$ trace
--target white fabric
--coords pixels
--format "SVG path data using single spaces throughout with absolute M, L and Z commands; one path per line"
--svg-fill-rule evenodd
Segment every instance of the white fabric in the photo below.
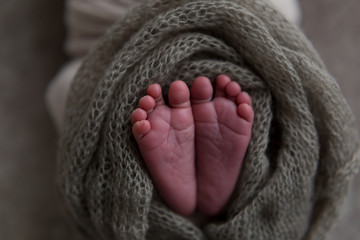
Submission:
M 81 64 L 81 58 L 85 56 L 94 44 L 106 31 L 113 23 L 120 19 L 131 9 L 145 0 L 68 0 L 67 3 L 65 17 L 68 35 L 65 44 L 65 50 L 69 56 L 75 59 L 62 68 L 49 85 L 45 97 L 49 112 L 53 119 L 57 129 L 61 131 L 67 93 L 73 78 Z M 270 0 L 281 13 L 291 22 L 298 25 L 300 24 L 301 16 L 300 8 L 297 0 Z

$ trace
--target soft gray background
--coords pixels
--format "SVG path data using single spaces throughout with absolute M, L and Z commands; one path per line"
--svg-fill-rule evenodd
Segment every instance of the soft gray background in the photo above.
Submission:
M 54 184 L 56 138 L 56 134 L 45 108 L 43 98 L 46 85 L 66 59 L 62 51 L 62 44 L 65 32 L 62 20 L 63 0 L 0 0 L 0 240 L 47 240 L 62 239 L 72 240 L 81 238 L 67 221 L 61 204 L 58 200 Z M 323 57 L 330 71 L 338 80 L 345 95 L 357 116 L 359 127 L 360 111 L 360 82 L 358 77 L 360 66 L 360 0 L 300 0 L 303 11 L 303 29 Z M 360 238 L 360 179 L 359 174 L 351 188 L 350 196 L 345 205 L 342 218 L 331 235 L 331 239 L 346 239 L 355 240 Z

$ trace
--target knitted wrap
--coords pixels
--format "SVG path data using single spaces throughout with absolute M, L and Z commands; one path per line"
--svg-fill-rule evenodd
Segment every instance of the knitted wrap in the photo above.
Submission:
M 323 239 L 335 221 L 350 181 L 359 166 L 358 136 L 353 115 L 340 91 L 337 83 L 328 73 L 312 46 L 299 30 L 291 24 L 266 1 L 254 0 L 156 0 L 146 2 L 133 10 L 122 20 L 114 25 L 89 54 L 77 74 L 68 97 L 65 126 L 60 139 L 58 155 L 58 182 L 62 196 L 71 216 L 81 230 L 94 239 Z M 213 82 L 217 75 L 222 73 L 229 76 L 251 95 L 255 115 L 251 139 L 235 191 L 223 215 L 210 219 L 201 226 L 173 212 L 158 198 L 131 131 L 130 115 L 150 84 L 158 83 L 163 87 L 165 96 L 171 82 L 180 78 L 190 86 L 196 76 L 206 76 Z

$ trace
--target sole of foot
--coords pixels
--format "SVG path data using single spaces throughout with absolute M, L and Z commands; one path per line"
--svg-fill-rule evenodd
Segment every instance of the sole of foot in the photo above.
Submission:
M 209 79 L 204 77 L 199 77 L 194 80 L 191 89 L 191 96 L 192 108 L 195 124 L 195 139 L 197 190 L 197 207 L 200 212 L 208 216 L 212 216 L 220 213 L 230 197 L 236 184 L 241 168 L 242 164 L 251 136 L 251 131 L 254 114 L 251 104 L 251 98 L 246 92 L 242 92 L 238 83 L 234 82 L 226 75 L 219 75 L 216 80 L 216 87 L 213 99 L 213 88 Z
M 189 215 L 194 212 L 196 205 L 196 178 L 195 174 L 194 123 L 191 107 L 189 90 L 186 84 L 181 81 L 175 81 L 170 86 L 168 97 L 170 106 L 165 105 L 160 85 L 154 84 L 148 87 L 146 96 L 142 97 L 139 102 L 139 108 L 133 111 L 131 118 L 133 125 L 133 134 L 136 140 L 147 167 L 158 191 L 169 207 L 176 212 L 182 215 Z

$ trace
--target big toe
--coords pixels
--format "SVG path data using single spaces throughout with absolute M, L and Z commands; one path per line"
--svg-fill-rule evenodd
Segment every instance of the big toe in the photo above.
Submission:
M 211 101 L 213 93 L 213 88 L 209 79 L 205 77 L 199 77 L 194 80 L 194 81 L 191 88 L 191 102 L 194 104 L 202 103 Z
M 170 86 L 169 93 L 168 92 L 169 103 L 171 107 L 176 108 L 185 108 L 190 107 L 190 94 L 189 90 L 187 86 L 183 81 L 177 80 L 178 81 L 174 81 Z

